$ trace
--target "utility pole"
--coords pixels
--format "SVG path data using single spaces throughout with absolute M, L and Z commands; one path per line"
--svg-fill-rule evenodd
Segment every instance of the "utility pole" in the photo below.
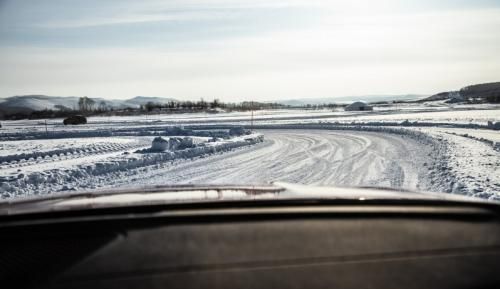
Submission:
M 251 101 L 251 130 L 253 130 L 253 126 L 254 114 L 253 105 L 253 101 Z

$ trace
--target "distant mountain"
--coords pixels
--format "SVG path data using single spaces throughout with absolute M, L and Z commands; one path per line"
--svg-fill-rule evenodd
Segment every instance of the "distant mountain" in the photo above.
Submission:
M 162 104 L 167 103 L 173 101 L 175 102 L 176 100 L 172 98 L 155 97 L 143 96 L 136 96 L 135 98 L 129 99 L 125 101 L 126 103 L 135 105 L 140 106 L 138 105 L 143 105 L 149 102 L 156 103 L 160 103 Z
M 500 82 L 494 82 L 492 83 L 487 83 L 471 85 L 464 87 L 457 91 L 451 91 L 441 92 L 420 100 L 421 102 L 445 100 L 450 102 L 454 102 L 465 101 L 470 98 L 475 99 L 482 99 L 489 102 L 500 102 Z
M 449 99 L 451 94 L 454 93 L 456 93 L 456 91 L 448 91 L 446 92 L 441 92 L 430 96 L 426 98 L 419 100 L 422 102 L 433 101 L 437 101 Z
M 280 100 L 275 102 L 282 104 L 293 106 L 316 105 L 330 103 L 350 103 L 354 101 L 376 102 L 383 101 L 391 101 L 400 100 L 402 101 L 417 100 L 427 96 L 424 95 L 406 94 L 404 95 L 375 95 L 353 96 L 340 97 L 318 98 L 306 98 L 286 100 Z
M 0 112 L 7 113 L 38 111 L 48 109 L 54 110 L 77 109 L 79 97 L 73 96 L 62 97 L 62 96 L 30 95 L 23 95 L 21 96 L 15 96 L 4 98 L 0 98 Z M 175 101 L 175 99 L 158 97 L 139 96 L 126 100 L 97 98 L 93 98 L 97 107 L 102 101 L 107 107 L 111 107 L 115 109 L 136 108 L 149 102 L 160 103 L 166 103 L 170 101 Z
M 25 95 L 21 96 L 14 96 L 0 99 L 0 111 L 9 112 L 17 112 L 32 111 L 48 109 L 55 109 L 55 107 L 70 109 L 76 107 L 78 102 L 78 97 L 71 96 L 67 97 L 54 97 L 42 95 Z

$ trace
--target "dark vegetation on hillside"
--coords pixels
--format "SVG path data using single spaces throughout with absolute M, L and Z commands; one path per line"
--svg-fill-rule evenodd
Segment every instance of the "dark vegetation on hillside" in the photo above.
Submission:
M 500 82 L 496 82 L 492 83 L 488 83 L 467 86 L 459 90 L 459 94 L 467 98 L 483 98 L 487 101 L 493 103 L 500 103 Z
M 477 103 L 500 103 L 500 82 L 494 82 L 492 83 L 488 83 L 472 85 L 464 87 L 457 91 L 453 91 L 441 92 L 424 99 L 420 100 L 420 102 L 442 100 L 454 100 L 454 102 Z
M 131 107 L 119 109 L 107 106 L 103 102 L 97 103 L 94 99 L 86 97 L 81 97 L 78 102 L 78 108 L 71 109 L 64 107 L 56 107 L 56 109 L 33 110 L 29 110 L 9 112 L 4 112 L 0 117 L 3 119 L 17 120 L 19 119 L 65 118 L 77 114 L 88 116 L 113 116 L 151 114 L 162 114 L 185 113 L 201 112 L 216 113 L 222 110 L 227 111 L 245 111 L 254 110 L 283 108 L 286 106 L 275 103 L 248 102 L 234 103 L 224 103 L 216 99 L 210 102 L 205 101 L 202 99 L 199 101 L 170 101 L 166 103 L 161 103 L 149 102 L 136 108 Z

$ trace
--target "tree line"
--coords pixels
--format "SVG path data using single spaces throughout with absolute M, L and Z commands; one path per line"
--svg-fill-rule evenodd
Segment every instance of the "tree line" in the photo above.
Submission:
M 79 114 L 87 116 L 105 115 L 109 116 L 116 115 L 130 115 L 174 113 L 209 112 L 218 112 L 219 110 L 228 111 L 242 111 L 285 108 L 289 107 L 278 103 L 268 103 L 249 101 L 245 101 L 237 103 L 223 102 L 217 99 L 210 101 L 205 101 L 203 98 L 198 101 L 170 101 L 163 103 L 149 102 L 133 107 L 116 108 L 110 105 L 105 101 L 98 102 L 94 99 L 85 96 L 79 98 L 76 107 L 70 108 L 60 105 L 55 105 L 53 109 L 48 109 L 33 111 L 19 111 L 10 113 L 4 112 L 0 117 L 2 119 L 32 119 L 55 118 L 64 118 L 73 115 Z
M 94 99 L 83 96 L 85 97 L 80 97 L 78 101 L 78 108 L 80 112 L 102 111 L 104 111 L 108 110 L 109 106 L 107 105 L 105 101 L 100 101 L 98 105 L 96 107 L 96 102 Z
M 55 118 L 63 118 L 78 114 L 89 116 L 102 115 L 111 116 L 115 115 L 119 116 L 149 114 L 187 113 L 196 112 L 211 112 L 215 113 L 219 111 L 244 111 L 270 109 L 301 108 L 304 109 L 332 109 L 338 107 L 338 105 L 331 103 L 313 105 L 309 104 L 301 106 L 291 106 L 273 102 L 241 101 L 243 102 L 223 102 L 218 99 L 214 99 L 206 102 L 203 98 L 197 101 L 169 101 L 164 103 L 150 102 L 133 107 L 115 108 L 104 100 L 100 101 L 84 96 L 79 98 L 76 107 L 70 108 L 60 105 L 55 105 L 53 109 L 47 109 L 35 111 L 21 111 L 9 113 L 3 112 L 0 116 L 1 119 L 32 119 Z

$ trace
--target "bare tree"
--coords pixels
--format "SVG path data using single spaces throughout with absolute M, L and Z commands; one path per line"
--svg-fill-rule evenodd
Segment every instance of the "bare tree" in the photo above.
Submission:
M 80 97 L 78 101 L 78 105 L 79 111 L 83 112 L 83 110 L 84 112 L 86 108 L 85 105 L 85 99 L 84 97 Z
M 153 102 L 150 101 L 146 103 L 145 106 L 146 110 L 149 112 L 150 112 L 156 107 L 158 106 Z
M 89 111 L 95 110 L 94 109 L 95 101 L 91 98 L 87 98 L 87 106 Z
M 107 106 L 105 101 L 100 101 L 99 106 L 99 110 L 101 111 L 105 111 L 107 110 Z
M 210 103 L 210 107 L 213 109 L 217 108 L 219 105 L 219 100 L 217 99 L 215 99 Z

